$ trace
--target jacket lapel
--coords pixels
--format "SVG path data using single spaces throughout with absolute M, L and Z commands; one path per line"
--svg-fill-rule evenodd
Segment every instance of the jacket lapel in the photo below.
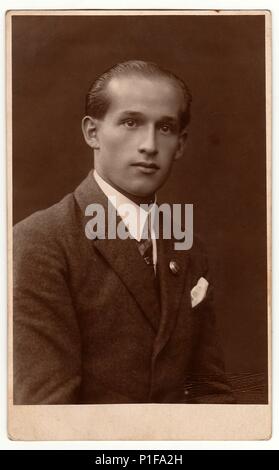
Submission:
M 148 321 L 156 332 L 158 331 L 160 319 L 160 311 L 158 299 L 154 284 L 154 276 L 150 268 L 144 261 L 139 252 L 135 240 L 129 239 L 123 240 L 119 239 L 111 240 L 101 240 L 99 239 L 94 241 L 94 246 L 102 255 L 110 265 L 111 267 L 120 278 L 134 298 Z
M 158 248 L 158 254 L 159 264 L 158 266 L 159 272 L 161 299 L 161 320 L 159 329 L 154 348 L 154 358 L 163 349 L 170 337 L 176 323 L 180 304 L 183 291 L 184 291 L 186 279 L 186 273 L 189 262 L 189 257 L 188 252 L 174 250 L 174 240 L 165 240 L 159 239 L 157 244 Z M 174 266 L 178 271 L 172 270 Z
M 154 284 L 154 276 L 150 266 L 147 266 L 139 252 L 135 240 L 128 238 L 124 240 L 119 238 L 113 239 L 108 239 L 106 230 L 104 239 L 96 239 L 91 241 L 93 247 L 98 250 L 102 256 L 119 277 L 133 296 L 148 321 L 157 333 L 160 321 L 160 310 L 159 303 Z M 106 215 L 108 211 L 108 200 L 95 181 L 93 173 L 89 173 L 88 176 L 75 191 L 75 196 L 84 216 L 86 207 L 93 203 L 103 205 Z M 84 217 L 84 224 L 89 220 Z M 116 224 L 120 219 L 118 218 Z

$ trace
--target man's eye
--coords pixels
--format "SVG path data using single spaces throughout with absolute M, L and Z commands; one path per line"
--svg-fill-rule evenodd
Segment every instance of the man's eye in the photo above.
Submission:
M 131 128 L 132 128 L 136 127 L 137 123 L 134 119 L 128 119 L 123 122 L 123 123 L 126 127 Z
M 162 133 L 166 134 L 171 133 L 172 129 L 170 125 L 164 124 L 160 126 L 160 129 Z

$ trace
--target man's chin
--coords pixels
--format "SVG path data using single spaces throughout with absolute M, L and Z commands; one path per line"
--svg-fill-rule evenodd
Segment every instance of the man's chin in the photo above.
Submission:
M 122 193 L 127 197 L 138 204 L 143 203 L 148 203 L 152 202 L 155 198 L 155 196 L 157 189 L 155 188 L 151 188 L 147 190 L 145 189 L 147 188 L 127 188 L 126 186 L 125 190 L 122 190 Z
M 150 182 L 147 182 L 136 185 L 130 187 L 128 191 L 131 194 L 136 197 L 148 198 L 153 196 L 159 189 L 163 184 L 163 182 L 160 182 L 156 181 L 156 184 L 150 184 Z
M 156 187 L 146 190 L 146 188 L 142 190 L 139 190 L 131 192 L 129 193 L 135 197 L 142 198 L 146 199 L 154 197 L 154 196 L 159 188 L 156 185 Z

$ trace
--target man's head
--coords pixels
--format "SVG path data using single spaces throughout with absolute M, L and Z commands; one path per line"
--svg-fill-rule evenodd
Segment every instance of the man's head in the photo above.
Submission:
M 158 188 L 162 186 L 169 174 L 174 160 L 181 156 L 186 136 L 186 127 L 189 122 L 190 114 L 191 95 L 185 84 L 173 74 L 160 68 L 156 64 L 140 61 L 129 61 L 114 66 L 95 81 L 88 92 L 86 102 L 86 115 L 82 123 L 83 132 L 86 141 L 94 150 L 96 170 L 106 181 L 121 191 L 139 198 L 144 198 L 152 196 Z

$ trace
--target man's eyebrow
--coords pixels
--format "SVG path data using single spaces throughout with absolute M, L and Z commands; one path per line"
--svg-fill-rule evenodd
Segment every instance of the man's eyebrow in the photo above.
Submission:
M 144 113 L 143 113 L 136 111 L 129 110 L 125 110 L 120 113 L 120 116 L 123 117 L 127 116 L 132 117 L 140 117 L 144 118 L 145 117 Z M 179 120 L 178 117 L 170 116 L 163 116 L 158 119 L 158 122 L 167 122 L 175 124 L 177 124 Z
M 144 115 L 143 113 L 137 111 L 125 110 L 126 111 L 122 111 L 120 114 L 121 117 L 124 116 L 141 117 L 145 116 Z
M 160 121 L 168 122 L 176 124 L 179 120 L 178 117 L 170 116 L 162 116 L 164 117 L 160 118 Z

